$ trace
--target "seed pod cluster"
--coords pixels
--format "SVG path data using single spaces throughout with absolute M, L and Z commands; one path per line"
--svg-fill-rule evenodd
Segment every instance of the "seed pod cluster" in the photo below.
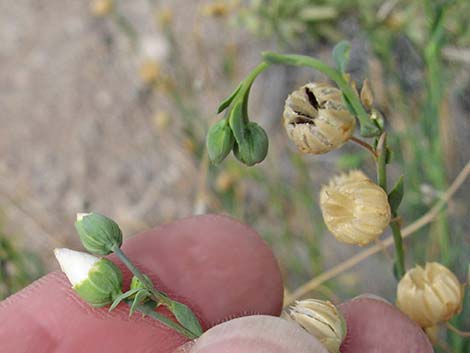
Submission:
M 354 170 L 346 174 L 334 177 L 330 183 L 322 188 L 320 196 L 320 204 L 324 220 L 328 228 L 338 240 L 349 244 L 366 245 L 380 236 L 388 225 L 391 217 L 391 210 L 389 204 L 387 195 L 383 189 L 369 179 L 360 171 Z
M 400 281 L 397 288 L 397 306 L 409 317 L 423 327 L 429 327 L 449 320 L 462 309 L 463 291 L 457 277 L 448 269 L 444 266 L 435 262 L 425 264 L 424 268 L 419 266 L 410 269 Z
M 352 135 L 356 125 L 354 116 L 350 114 L 343 102 L 342 92 L 338 89 L 325 83 L 308 83 L 289 95 L 286 101 L 283 116 L 283 123 L 288 136 L 296 145 L 301 152 L 313 154 L 322 154 L 338 148 L 348 140 Z

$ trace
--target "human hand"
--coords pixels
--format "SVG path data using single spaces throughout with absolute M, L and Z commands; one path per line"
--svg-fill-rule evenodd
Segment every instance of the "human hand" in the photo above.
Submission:
M 282 281 L 275 259 L 267 246 L 252 229 L 227 217 L 217 216 L 200 216 L 182 220 L 136 236 L 126 241 L 123 247 L 129 256 L 152 280 L 156 287 L 166 292 L 173 298 L 188 304 L 199 318 L 205 330 L 221 322 L 240 316 L 257 314 L 279 315 L 282 307 Z M 94 309 L 76 297 L 63 273 L 53 272 L 0 304 L 0 353 L 92 353 L 103 352 L 170 353 L 187 341 L 184 337 L 154 321 L 137 314 L 128 319 L 128 310 L 123 304 L 110 314 L 106 308 Z M 430 353 L 432 349 L 422 331 L 391 305 L 375 299 L 360 298 L 340 306 L 348 323 L 348 335 L 343 346 L 343 353 L 384 353 L 402 351 L 413 353 Z M 265 352 L 326 353 L 314 338 L 295 325 L 279 318 L 264 316 L 253 316 L 226 322 L 207 331 L 191 349 L 191 353 L 238 353 Z M 127 284 L 130 278 L 129 272 L 122 268 Z

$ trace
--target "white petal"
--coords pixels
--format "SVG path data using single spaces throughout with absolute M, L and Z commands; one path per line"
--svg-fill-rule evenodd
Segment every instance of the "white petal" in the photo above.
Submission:
M 77 221 L 81 221 L 84 217 L 91 214 L 92 213 L 77 213 L 76 218 Z
M 88 272 L 99 259 L 99 258 L 94 256 L 87 253 L 72 250 L 65 248 L 59 249 L 54 249 L 55 256 L 59 263 L 62 270 L 66 275 L 69 280 L 73 286 L 79 283 L 84 280 L 88 277 Z

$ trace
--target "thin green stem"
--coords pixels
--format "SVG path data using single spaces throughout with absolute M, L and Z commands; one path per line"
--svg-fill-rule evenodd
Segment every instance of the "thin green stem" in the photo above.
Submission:
M 301 55 L 285 55 L 269 52 L 265 52 L 263 54 L 263 58 L 267 63 L 281 64 L 304 67 L 309 67 L 321 72 L 327 76 L 336 83 L 341 90 L 346 100 L 351 106 L 360 122 L 361 128 L 361 135 L 365 137 L 370 137 L 380 135 L 380 130 L 370 119 L 368 114 L 363 107 L 357 94 L 347 82 L 341 73 L 335 69 L 314 58 Z
M 187 337 L 190 339 L 194 339 L 198 337 L 196 336 L 182 326 L 163 315 L 155 311 L 151 308 L 144 305 L 139 304 L 136 306 L 136 310 L 160 322 L 166 326 Z M 125 301 L 130 305 L 132 303 Z
M 387 194 L 387 184 L 386 161 L 387 157 L 386 138 L 386 133 L 383 133 L 380 138 L 377 147 L 377 152 L 378 156 L 376 164 L 377 172 L 377 182 L 384 190 Z
M 400 280 L 404 276 L 405 272 L 405 265 L 403 241 L 401 233 L 401 229 L 399 224 L 396 220 L 389 225 L 392 231 L 395 247 L 395 257 L 396 255 L 395 264 L 395 275 L 397 276 L 397 280 Z
M 377 157 L 378 157 L 376 152 L 372 146 L 366 142 L 354 136 L 353 135 L 350 139 L 350 141 L 355 143 L 359 145 L 364 148 L 373 155 L 373 156 L 376 161 Z
M 395 254 L 394 273 L 397 279 L 398 280 L 402 278 L 405 273 L 405 266 L 404 249 L 399 220 L 395 220 L 390 223 L 390 227 L 392 231 L 395 249 Z M 387 194 L 387 173 L 386 169 L 387 159 L 387 137 L 385 131 L 381 136 L 378 142 L 377 149 L 378 158 L 377 159 L 377 182 Z M 392 209 L 392 218 L 396 218 L 397 216 L 396 212 Z
M 171 304 L 171 300 L 167 296 L 155 289 L 151 283 L 148 283 L 148 281 L 143 274 L 131 261 L 116 244 L 112 249 L 113 251 L 132 273 L 136 277 L 137 277 L 142 284 L 149 290 L 157 301 L 167 306 Z
M 269 63 L 262 62 L 253 69 L 247 76 L 244 80 L 241 88 L 239 92 L 239 97 L 243 97 L 243 115 L 245 123 L 249 122 L 248 121 L 248 99 L 250 90 L 253 83 L 259 74 L 269 67 Z

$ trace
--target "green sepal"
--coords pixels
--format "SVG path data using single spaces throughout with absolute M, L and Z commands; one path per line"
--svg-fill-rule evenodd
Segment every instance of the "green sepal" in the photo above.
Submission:
M 372 108 L 371 114 L 370 117 L 371 119 L 378 128 L 382 131 L 384 130 L 384 127 L 385 121 L 383 116 L 379 110 Z
M 203 331 L 201 326 L 198 320 L 190 308 L 184 304 L 176 301 L 171 301 L 168 308 L 172 313 L 180 324 L 192 333 L 198 337 L 202 335 Z
M 143 276 L 146 282 L 147 282 L 146 284 L 141 282 L 136 276 L 133 276 L 131 280 L 130 289 L 141 289 L 148 288 L 148 286 L 154 287 L 153 286 L 153 284 L 149 277 L 147 275 L 143 274 Z
M 388 196 L 388 199 L 392 213 L 395 213 L 400 205 L 402 201 L 404 193 L 404 177 L 402 174 L 390 192 Z
M 341 73 L 345 73 L 349 61 L 349 57 L 351 46 L 348 41 L 344 40 L 336 44 L 334 48 L 333 47 L 332 55 L 336 65 L 337 70 L 341 72 Z
M 233 150 L 235 155 L 237 159 L 243 163 L 248 166 L 252 166 L 263 161 L 267 155 L 269 143 L 268 137 L 266 133 L 257 123 L 253 122 L 249 122 L 246 128 L 244 135 L 245 135 L 244 141 L 240 144 L 236 143 Z
M 232 102 L 235 98 L 239 92 L 243 84 L 243 82 L 242 81 L 232 93 L 231 95 L 222 101 L 217 110 L 217 114 L 219 114 L 225 110 Z
M 231 129 L 227 121 L 228 120 L 223 119 L 211 126 L 209 130 L 207 135 L 206 142 L 209 157 L 212 163 L 217 164 L 222 162 L 232 150 L 234 142 L 234 137 Z
M 112 248 L 115 246 L 120 247 L 122 244 L 122 233 L 116 222 L 105 216 L 95 213 L 90 213 L 75 222 L 75 227 L 78 233 L 83 246 L 91 253 L 99 255 L 106 255 L 113 252 Z
M 78 295 L 86 302 L 95 307 L 101 307 L 113 303 L 114 299 L 122 294 L 122 273 L 116 265 L 108 259 L 102 258 L 95 263 L 88 273 L 88 278 L 73 286 L 73 288 Z
M 230 111 L 228 119 L 229 119 L 229 124 L 235 138 L 236 143 L 240 144 L 244 142 L 245 134 L 245 122 L 243 114 L 243 100 L 237 100 Z
M 111 311 L 115 309 L 120 303 L 128 298 L 132 297 L 138 292 L 142 289 L 138 288 L 133 288 L 135 289 L 130 289 L 130 290 L 126 292 L 121 294 L 122 295 L 117 296 L 111 305 L 108 311 Z

